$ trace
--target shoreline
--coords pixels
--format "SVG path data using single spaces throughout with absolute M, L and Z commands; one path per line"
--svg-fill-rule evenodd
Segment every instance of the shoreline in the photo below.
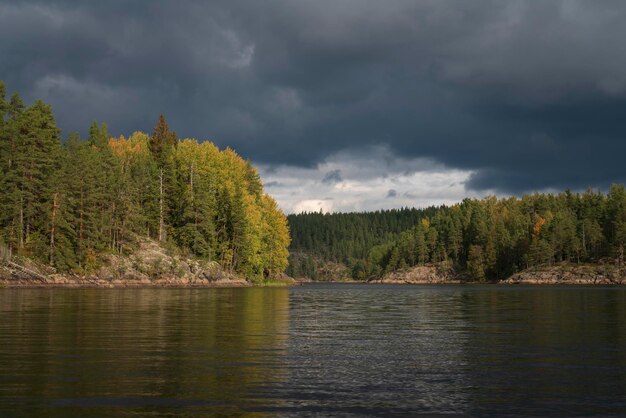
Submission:
M 254 284 L 244 280 L 236 280 L 226 279 L 210 281 L 208 280 L 192 280 L 185 278 L 165 278 L 153 280 L 141 279 L 137 280 L 119 279 L 108 280 L 104 279 L 71 277 L 67 277 L 55 275 L 54 277 L 43 279 L 14 278 L 4 279 L 0 279 L 0 288 L 213 288 L 236 287 L 252 287 Z
M 359 280 L 313 281 L 303 278 L 291 278 L 284 275 L 270 279 L 257 281 L 215 270 L 210 274 L 198 274 L 181 276 L 169 275 L 150 278 L 145 275 L 129 274 L 124 276 L 96 275 L 49 274 L 31 271 L 29 275 L 22 271 L 0 270 L 0 288 L 222 288 L 299 286 L 307 283 L 324 284 L 371 284 L 461 285 L 470 284 L 515 285 L 566 285 L 613 286 L 626 285 L 626 269 L 607 264 L 577 264 L 564 263 L 555 265 L 531 268 L 514 274 L 507 278 L 482 282 L 469 280 L 465 275 L 456 273 L 450 269 L 444 269 L 439 265 L 416 266 L 412 268 L 388 274 L 380 278 L 360 281 Z
M 153 240 L 143 239 L 138 241 L 136 250 L 130 255 L 105 254 L 100 261 L 101 265 L 89 272 L 60 272 L 53 268 L 40 262 L 24 257 L 0 260 L 0 288 L 220 288 L 286 286 L 292 284 L 294 280 L 282 274 L 273 275 L 269 278 L 248 278 L 233 271 L 224 270 L 217 262 L 192 258 L 171 254 L 162 246 Z
M 177 279 L 160 279 L 153 281 L 133 281 L 115 280 L 111 281 L 83 279 L 60 282 L 56 281 L 43 282 L 34 280 L 14 279 L 0 279 L 0 289 L 42 289 L 46 288 L 69 289 L 91 288 L 108 289 L 176 289 L 245 288 L 286 287 L 301 286 L 309 284 L 320 285 L 326 284 L 335 285 L 357 284 L 370 286 L 385 285 L 449 286 L 480 285 L 509 287 L 520 286 L 545 287 L 562 285 L 573 286 L 626 286 L 626 280 L 609 281 L 605 280 L 559 280 L 561 281 L 531 279 L 527 280 L 514 280 L 510 278 L 505 280 L 484 282 L 455 280 L 430 282 L 426 280 L 414 281 L 404 281 L 396 280 L 390 281 L 378 279 L 367 281 L 308 281 L 294 280 L 289 282 L 284 280 L 261 283 L 255 283 L 243 280 L 228 280 L 191 282 Z
M 252 288 L 275 287 L 285 287 L 298 286 L 302 284 L 301 282 L 270 281 L 263 283 L 254 283 L 246 281 L 224 281 L 197 283 L 187 283 L 178 280 L 166 281 L 159 280 L 151 283 L 132 281 L 97 282 L 85 280 L 80 280 L 61 283 L 6 279 L 0 279 L 0 289 L 16 289 L 21 288 L 25 289 L 62 288 L 68 289 L 89 288 L 112 289 L 179 289 L 192 288 L 196 289 L 203 288 Z
M 0 267 L 0 288 L 235 288 L 258 287 L 282 287 L 300 284 L 295 280 L 286 276 L 279 276 L 261 280 L 249 280 L 241 276 L 220 271 L 214 271 L 210 274 L 199 274 L 178 276 L 168 275 L 151 278 L 145 275 L 129 274 L 119 277 L 104 275 L 52 274 L 47 274 L 43 272 L 28 271 L 4 268 Z

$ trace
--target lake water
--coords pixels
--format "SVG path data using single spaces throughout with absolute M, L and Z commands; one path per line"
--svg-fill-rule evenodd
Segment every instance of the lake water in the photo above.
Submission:
M 626 416 L 626 287 L 433 286 L 313 284 L 291 288 L 211 289 L 0 289 L 0 416 L 88 417 L 187 416 L 447 416 Z

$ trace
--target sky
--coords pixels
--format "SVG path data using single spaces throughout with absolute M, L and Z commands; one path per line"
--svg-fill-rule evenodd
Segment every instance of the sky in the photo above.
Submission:
M 106 122 L 113 135 L 128 135 L 138 130 L 150 133 L 161 112 L 179 136 L 212 141 L 221 147 L 230 146 L 258 167 L 267 190 L 286 212 L 375 210 L 386 208 L 448 204 L 470 197 L 515 195 L 537 191 L 605 189 L 612 183 L 626 181 L 626 46 L 626 3 L 621 0 L 471 0 L 211 0 L 178 2 L 157 0 L 58 1 L 0 0 L 0 75 L 9 92 L 18 91 L 28 103 L 40 98 L 52 105 L 63 135 L 76 130 L 84 135 L 92 121 Z

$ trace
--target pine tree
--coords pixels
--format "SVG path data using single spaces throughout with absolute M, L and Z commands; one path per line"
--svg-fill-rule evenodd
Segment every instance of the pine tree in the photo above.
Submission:
M 158 237 L 159 241 L 164 241 L 166 237 L 166 222 L 170 206 L 167 195 L 171 197 L 169 200 L 175 200 L 175 195 L 179 190 L 175 190 L 175 175 L 172 160 L 172 150 L 177 146 L 177 136 L 175 132 L 170 131 L 164 116 L 161 113 L 149 142 L 150 149 L 157 163 L 159 170 L 158 176 L 159 192 L 159 230 Z
M 215 259 L 216 247 L 215 218 L 216 214 L 216 196 L 213 192 L 211 173 L 216 160 L 215 147 L 200 146 L 196 141 L 181 141 L 176 151 L 176 163 L 179 178 L 178 182 L 183 185 L 182 197 L 179 201 L 176 210 L 179 215 L 176 238 L 179 245 L 189 250 L 195 255 L 211 260 Z
M 467 265 L 468 271 L 472 280 L 481 282 L 485 281 L 485 263 L 483 255 L 483 250 L 481 246 L 477 245 L 471 245 L 469 248 Z
M 15 158 L 14 162 L 16 168 L 15 181 L 15 186 L 17 190 L 17 217 L 13 222 L 18 225 L 17 235 L 19 248 L 28 254 L 36 256 L 49 253 L 43 249 L 47 247 L 48 226 L 51 213 L 50 209 L 54 193 L 51 182 L 51 175 L 57 167 L 55 159 L 58 155 L 60 146 L 59 131 L 54 120 L 50 106 L 38 100 L 34 105 L 26 109 L 23 113 L 15 114 L 16 118 L 17 132 Z
M 53 198 L 51 203 L 49 263 L 62 271 L 76 269 L 79 264 L 76 242 L 76 197 L 75 190 L 76 180 L 83 174 L 79 172 L 68 154 L 74 152 L 74 148 L 78 146 L 79 139 L 77 134 L 71 134 L 65 149 L 59 149 L 59 153 L 56 157 L 57 166 L 52 177 Z
M 105 124 L 98 125 L 95 121 L 91 126 L 85 152 L 81 156 L 80 164 L 84 171 L 84 180 L 82 194 L 80 199 L 81 213 L 79 220 L 81 224 L 79 228 L 82 257 L 86 256 L 87 252 L 118 251 L 118 240 L 120 228 L 120 223 L 117 214 L 120 207 L 120 176 L 121 170 L 119 162 L 109 145 L 109 134 Z

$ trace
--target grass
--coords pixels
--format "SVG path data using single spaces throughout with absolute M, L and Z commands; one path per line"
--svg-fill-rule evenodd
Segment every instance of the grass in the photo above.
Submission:
M 288 287 L 293 285 L 296 283 L 293 281 L 288 279 L 274 278 L 264 278 L 264 279 L 252 281 L 253 285 L 264 287 Z

